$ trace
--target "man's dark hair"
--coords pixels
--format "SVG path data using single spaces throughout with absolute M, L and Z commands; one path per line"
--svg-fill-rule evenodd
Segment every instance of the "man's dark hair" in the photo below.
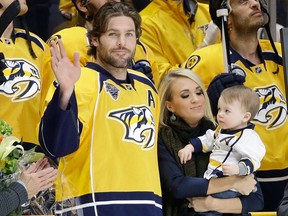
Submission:
M 209 11 L 211 18 L 215 24 L 219 27 L 220 30 L 222 30 L 221 25 L 222 27 L 222 22 L 221 22 L 222 17 L 217 17 L 217 10 L 222 9 L 228 9 L 228 12 L 230 12 L 230 1 L 228 0 L 209 0 Z M 270 22 L 270 15 L 269 15 L 266 7 L 267 7 L 265 0 L 259 0 L 260 7 L 263 13 L 267 15 L 269 20 L 267 21 Z M 268 24 L 269 26 L 269 23 Z
M 94 5 L 89 3 L 89 0 L 80 0 L 80 2 L 82 5 L 82 6 L 86 7 L 87 11 L 87 14 L 86 14 L 78 8 L 77 4 L 77 0 L 72 0 L 72 2 L 77 10 L 79 15 L 85 20 L 90 22 L 91 21 L 93 20 L 93 14 L 95 14 L 98 9 Z M 110 0 L 108 1 L 112 2 L 115 0 Z M 121 2 L 125 2 L 125 0 L 121 0 Z
M 98 37 L 98 38 L 104 33 L 107 31 L 108 23 L 111 18 L 116 17 L 123 16 L 130 17 L 134 21 L 135 27 L 136 38 L 140 37 L 142 32 L 141 27 L 141 18 L 138 12 L 132 7 L 125 3 L 121 2 L 108 2 L 102 6 L 97 12 L 94 16 L 93 21 L 93 26 L 92 30 L 88 32 L 88 38 L 90 42 L 90 47 L 87 54 L 91 55 L 96 56 L 96 47 L 92 46 L 91 41 L 92 37 Z
M 80 16 L 85 19 L 85 20 L 90 21 L 93 19 L 93 15 L 92 14 L 89 10 L 88 6 L 89 0 L 81 0 L 81 4 L 85 7 L 86 7 L 89 13 L 87 16 L 83 11 L 82 11 L 78 8 L 77 4 L 77 0 L 72 0 L 72 2 L 77 10 Z

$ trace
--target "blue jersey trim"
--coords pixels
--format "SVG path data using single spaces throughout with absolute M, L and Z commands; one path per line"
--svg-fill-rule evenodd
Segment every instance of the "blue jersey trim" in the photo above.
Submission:
M 100 79 L 100 81 L 101 85 L 102 85 L 104 80 L 110 79 L 121 86 L 125 89 L 125 87 L 121 85 L 124 84 L 131 84 L 135 90 L 134 81 L 134 80 L 138 80 L 140 82 L 145 84 L 149 86 L 157 93 L 156 87 L 154 85 L 150 80 L 149 78 L 144 77 L 128 72 L 127 80 L 123 80 L 125 81 L 115 79 L 111 74 L 99 65 L 95 63 L 91 62 L 88 62 L 85 67 L 92 69 L 101 74 Z M 100 88 L 100 92 L 102 88 L 102 86 Z
M 260 178 L 272 178 L 285 177 L 285 175 L 288 179 L 288 168 L 280 170 L 268 170 L 266 171 L 258 170 L 256 176 Z
M 70 216 L 69 212 L 73 210 L 77 210 L 78 215 L 87 215 L 91 216 L 95 215 L 96 210 L 98 216 L 107 216 L 105 215 L 114 216 L 136 216 L 162 216 L 162 201 L 160 197 L 151 192 L 108 192 L 106 193 L 98 193 L 94 194 L 95 201 L 94 202 L 91 194 L 86 195 L 73 199 L 75 200 L 64 201 L 63 203 L 67 204 L 70 203 L 75 206 L 69 208 L 69 205 L 66 205 L 66 209 L 59 206 L 56 211 L 56 214 L 64 213 Z
M 40 40 L 36 37 L 32 35 L 30 35 L 31 39 L 32 43 L 33 42 L 44 51 L 45 49 L 45 48 Z M 27 37 L 26 33 L 22 32 L 17 32 L 15 35 L 16 38 L 19 37 L 24 39 L 27 40 Z
M 157 91 L 155 86 L 151 81 L 150 79 L 145 77 L 139 76 L 137 74 L 133 74 L 129 73 L 129 76 L 133 79 L 140 81 L 140 82 L 145 84 L 149 86 L 157 93 Z

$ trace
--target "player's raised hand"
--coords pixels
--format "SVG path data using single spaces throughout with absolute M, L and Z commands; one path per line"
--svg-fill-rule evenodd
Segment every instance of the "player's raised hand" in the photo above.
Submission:
M 74 56 L 74 60 L 73 64 L 67 56 L 62 40 L 58 40 L 56 45 L 55 41 L 51 41 L 51 46 L 50 50 L 51 56 L 51 65 L 58 83 L 60 86 L 60 108 L 65 109 L 72 94 L 74 87 L 75 83 L 79 80 L 81 72 L 80 63 L 80 58 L 79 53 L 75 53 Z
M 56 45 L 55 41 L 51 41 L 51 46 L 50 50 L 51 56 L 51 63 L 54 73 L 62 91 L 64 91 L 68 89 L 74 88 L 74 84 L 77 82 L 80 77 L 80 71 L 81 73 L 80 64 L 80 58 L 79 53 L 75 53 L 74 56 L 74 60 L 73 64 L 67 56 L 62 40 L 58 40 Z

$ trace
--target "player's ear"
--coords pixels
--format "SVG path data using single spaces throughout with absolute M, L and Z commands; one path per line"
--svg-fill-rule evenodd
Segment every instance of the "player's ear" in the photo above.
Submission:
M 94 47 L 98 47 L 99 42 L 99 38 L 97 37 L 93 37 L 92 35 L 91 39 L 91 43 Z
M 84 1 L 76 0 L 76 5 L 78 10 L 82 11 L 84 14 L 88 11 L 86 5 L 82 2 Z

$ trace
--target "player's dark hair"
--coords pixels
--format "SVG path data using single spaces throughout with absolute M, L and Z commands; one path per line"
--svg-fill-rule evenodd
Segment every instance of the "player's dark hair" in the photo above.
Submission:
M 211 18 L 221 31 L 222 31 L 222 22 L 223 16 L 217 16 L 217 11 L 220 9 L 228 9 L 229 14 L 230 13 L 232 9 L 231 10 L 230 1 L 232 0 L 209 0 L 209 11 Z M 268 13 L 266 0 L 258 0 L 260 5 L 261 10 L 264 15 L 266 15 L 266 20 L 261 27 L 265 29 L 269 40 L 274 52 L 278 57 L 278 61 L 282 63 L 282 59 L 278 53 L 273 40 L 270 29 L 270 14 Z M 226 38 L 227 42 L 229 43 L 229 38 Z M 228 36 L 228 32 L 227 32 L 225 32 L 226 36 Z M 224 28 L 227 31 L 227 26 Z M 229 45 L 229 44 L 227 44 L 227 48 Z M 227 22 L 226 21 L 226 26 L 227 24 Z
M 114 17 L 124 16 L 129 17 L 134 21 L 135 27 L 136 38 L 140 37 L 142 32 L 141 27 L 141 18 L 138 12 L 132 7 L 125 3 L 121 2 L 108 2 L 102 6 L 97 12 L 94 16 L 93 22 L 93 26 L 92 30 L 88 32 L 88 38 L 90 43 L 90 47 L 88 51 L 88 55 L 93 55 L 95 58 L 96 54 L 96 47 L 93 46 L 91 42 L 92 41 L 92 37 L 96 37 L 98 38 L 107 31 L 108 25 L 109 20 Z M 98 18 L 101 17 L 100 19 Z

